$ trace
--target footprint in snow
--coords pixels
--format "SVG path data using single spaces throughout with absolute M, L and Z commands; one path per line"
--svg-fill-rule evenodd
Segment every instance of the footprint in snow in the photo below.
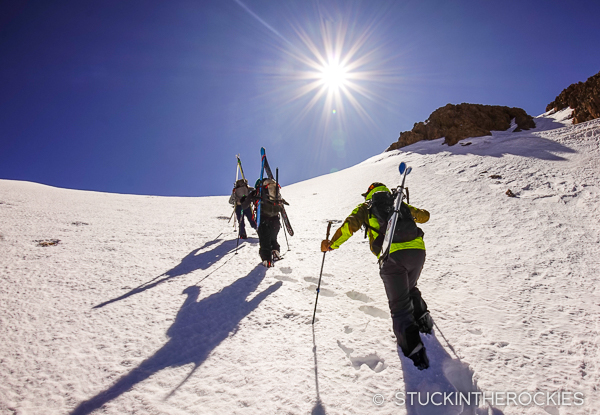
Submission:
M 377 373 L 378 373 L 386 369 L 387 367 L 383 358 L 379 357 L 376 353 L 371 353 L 365 356 L 360 356 L 354 357 L 350 355 L 354 352 L 354 349 L 349 348 L 345 347 L 339 340 L 337 342 L 339 346 L 349 359 L 353 367 L 357 370 L 359 370 L 363 364 L 367 365 L 370 369 Z
M 292 319 L 292 320 L 297 318 L 299 317 L 303 317 L 298 313 L 294 312 L 290 312 L 285 314 L 284 313 L 283 317 L 288 319 Z
M 477 335 L 481 335 L 482 333 L 482 331 L 478 329 L 470 329 L 466 330 L 468 331 L 472 334 Z
M 312 277 L 306 277 L 303 279 L 307 282 L 315 284 L 318 284 L 319 280 L 318 278 Z M 326 282 L 321 279 L 321 285 L 327 285 L 327 282 Z
M 359 311 L 360 310 L 369 315 L 375 317 L 383 319 L 387 319 L 390 317 L 389 312 L 384 311 L 379 308 L 372 306 L 368 306 L 364 305 L 359 307 Z
M 350 291 L 346 293 L 348 297 L 354 300 L 365 302 L 372 302 L 373 300 L 365 294 L 354 291 Z
M 283 275 L 275 275 L 274 278 L 281 281 L 296 282 L 298 281 L 296 279 Z
M 319 294 L 328 297 L 332 297 L 336 296 L 335 292 L 332 291 L 321 287 L 320 290 Z M 315 285 L 310 285 L 310 286 L 306 288 L 313 293 L 316 292 L 317 286 Z
M 280 271 L 284 273 L 285 274 L 290 274 L 292 273 L 292 269 L 289 267 L 283 267 L 279 269 L 281 270 Z

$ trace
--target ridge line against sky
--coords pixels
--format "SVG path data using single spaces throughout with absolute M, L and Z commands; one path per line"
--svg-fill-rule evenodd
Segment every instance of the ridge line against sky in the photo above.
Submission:
M 533 117 L 545 112 L 545 106 L 570 84 L 586 80 L 600 70 L 600 55 L 592 53 L 600 33 L 594 17 L 600 14 L 600 3 L 589 1 L 535 4 L 509 1 L 499 5 L 468 0 L 450 4 L 428 1 L 392 1 L 292 0 L 284 2 L 247 0 L 148 2 L 137 4 L 112 0 L 99 4 L 67 0 L 55 4 L 36 0 L 0 4 L 0 169 L 0 178 L 31 181 L 59 187 L 117 193 L 175 196 L 227 195 L 234 181 L 235 155 L 240 154 L 250 183 L 259 176 L 260 147 L 265 146 L 272 168 L 280 167 L 280 182 L 285 185 L 349 167 L 385 150 L 399 135 L 443 105 L 463 102 L 524 108 Z

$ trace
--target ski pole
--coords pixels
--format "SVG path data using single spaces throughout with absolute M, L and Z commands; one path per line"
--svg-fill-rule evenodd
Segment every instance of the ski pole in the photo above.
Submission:
M 236 190 L 237 186 L 237 182 L 239 177 L 240 168 L 239 155 L 235 155 L 238 162 L 236 164 L 236 176 L 234 184 L 234 188 L 232 194 L 233 199 L 234 197 L 234 206 L 232 214 L 229 219 L 228 223 L 230 222 L 235 212 L 236 208 L 235 196 L 233 194 Z M 234 231 L 236 231 L 236 225 L 234 220 Z
M 235 253 L 233 254 L 237 255 L 237 252 L 239 244 L 241 229 L 240 230 L 239 228 L 238 233 L 236 240 L 236 246 Z
M 230 222 L 236 212 L 237 204 L 234 204 L 234 206 L 232 214 L 230 218 Z M 234 232 L 237 231 L 236 223 L 237 219 L 237 214 L 236 217 L 236 221 L 233 221 L 234 231 Z
M 286 241 L 287 247 L 287 251 L 290 251 L 289 242 L 287 237 L 287 233 L 286 229 L 285 224 L 282 224 L 283 230 L 284 230 L 284 234 Z M 282 219 L 280 216 L 280 225 L 282 220 Z
M 236 244 L 235 255 L 237 255 L 238 248 L 241 235 L 241 224 L 244 219 L 244 210 L 242 209 L 241 208 L 239 222 L 237 239 L 236 240 Z
M 437 325 L 434 320 L 434 325 L 442 337 L 443 337 L 451 351 L 452 351 L 460 363 L 461 361 L 455 350 L 444 335 L 438 325 Z
M 318 284 L 316 291 L 317 293 L 315 303 L 315 308 L 314 308 L 312 324 L 314 325 L 316 313 L 318 298 L 319 293 L 320 291 L 320 287 L 323 270 L 325 258 L 325 254 L 328 252 L 326 251 L 324 252 L 323 253 L 323 257 L 321 269 Z M 332 221 L 328 221 L 328 223 L 326 235 L 326 240 L 328 240 L 332 223 Z

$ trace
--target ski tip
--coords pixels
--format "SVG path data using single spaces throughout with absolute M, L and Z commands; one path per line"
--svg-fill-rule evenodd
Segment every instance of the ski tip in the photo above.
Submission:
M 261 156 L 264 156 L 265 154 L 265 148 L 263 147 L 261 147 Z
M 406 169 L 407 166 L 405 162 L 401 162 L 399 166 L 399 170 L 400 174 L 403 174 Z

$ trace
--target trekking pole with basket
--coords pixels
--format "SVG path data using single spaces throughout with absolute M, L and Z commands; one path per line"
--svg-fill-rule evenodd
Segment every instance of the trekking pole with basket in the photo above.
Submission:
M 320 291 L 320 287 L 323 270 L 325 258 L 327 251 L 325 251 L 324 253 L 323 251 L 323 256 L 320 274 L 318 284 L 316 291 L 317 292 L 314 309 L 312 323 L 314 325 L 317 307 L 318 297 Z M 327 231 L 326 234 L 326 238 L 324 239 L 328 240 L 332 223 L 332 221 L 328 221 Z

